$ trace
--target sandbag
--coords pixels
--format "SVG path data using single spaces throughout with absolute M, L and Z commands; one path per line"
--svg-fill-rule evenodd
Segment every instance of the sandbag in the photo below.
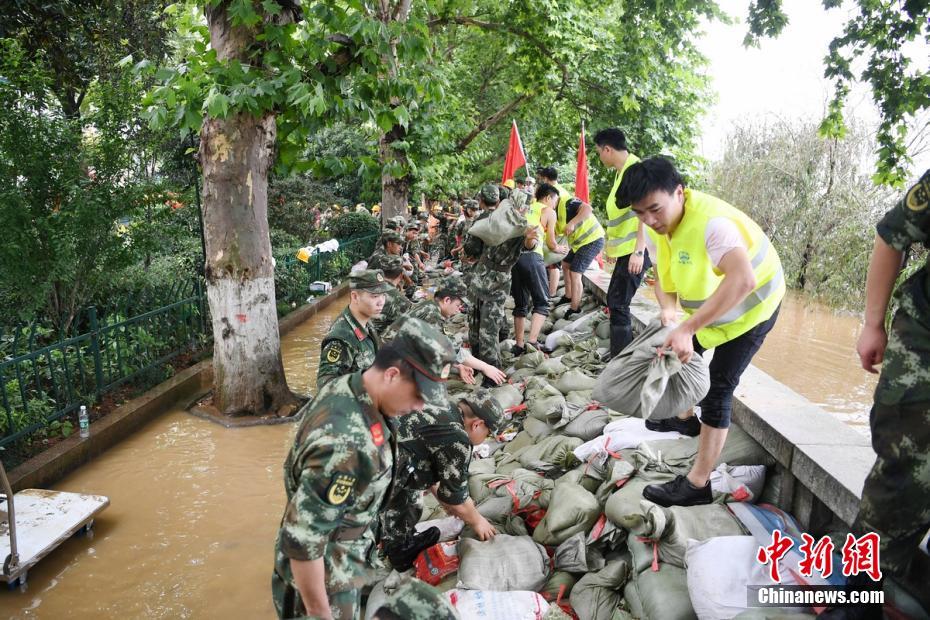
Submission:
M 621 590 L 630 575 L 629 565 L 623 559 L 608 564 L 599 571 L 586 574 L 578 582 L 573 589 L 570 599 L 571 605 L 580 618 L 587 620 L 611 620 L 622 599 Z
M 761 465 L 753 466 L 729 466 L 724 462 L 712 472 L 710 478 L 711 487 L 715 502 L 747 501 L 754 502 L 761 496 L 765 483 L 766 467 Z
M 635 476 L 635 469 L 630 461 L 623 459 L 615 459 L 611 458 L 605 465 L 606 475 L 602 477 L 603 481 L 595 492 L 599 504 L 605 505 L 611 495 L 618 489 L 626 484 L 629 480 Z
M 600 409 L 587 410 L 583 411 L 562 428 L 561 432 L 566 435 L 579 438 L 584 441 L 588 441 L 601 435 L 605 426 L 610 422 L 610 415 L 607 410 L 599 408 Z
M 537 374 L 537 369 L 529 367 L 523 367 L 515 370 L 507 375 L 510 381 L 517 383 L 524 381 Z
M 540 592 L 547 600 L 556 600 L 561 590 L 563 598 L 567 598 L 578 579 L 570 573 L 557 568 L 553 572 L 543 588 Z
M 611 495 L 607 500 L 604 507 L 604 511 L 610 521 L 617 525 L 621 525 L 624 516 L 641 512 L 640 503 L 643 499 L 642 494 L 643 489 L 650 484 L 660 484 L 673 480 L 676 475 L 660 473 L 652 473 L 646 477 L 637 473 Z
M 524 432 L 528 434 L 536 441 L 549 436 L 553 433 L 553 427 L 545 422 L 532 417 L 527 417 L 523 423 Z
M 662 564 L 659 571 L 647 570 L 637 575 L 629 584 L 635 584 L 637 591 L 637 596 L 642 607 L 642 619 L 647 620 L 691 620 L 696 618 L 689 596 L 686 571 L 680 567 Z
M 500 534 L 487 541 L 464 539 L 459 542 L 459 579 L 457 587 L 475 590 L 485 590 L 508 591 L 520 590 L 537 591 L 544 586 L 551 572 L 549 558 L 545 548 L 527 536 L 512 536 Z
M 536 368 L 537 373 L 545 375 L 549 377 L 557 377 L 568 371 L 568 367 L 563 363 L 560 358 L 549 358 L 538 365 Z
M 533 417 L 539 420 L 549 422 L 555 422 L 559 420 L 563 417 L 567 405 L 563 394 L 554 386 L 547 383 L 539 389 L 527 387 L 526 394 L 526 403 L 528 414 Z
M 516 459 L 525 467 L 532 466 L 538 469 L 540 463 L 558 466 L 565 470 L 571 469 L 577 465 L 577 461 L 574 457 L 573 451 L 582 443 L 578 438 L 555 435 L 545 438 L 515 453 L 510 457 Z
M 668 418 L 681 414 L 697 404 L 706 394 L 710 385 L 709 371 L 702 357 L 696 352 L 687 364 L 682 364 L 673 352 L 668 351 L 658 358 L 655 350 L 662 345 L 671 328 L 661 326 L 658 320 L 653 320 L 635 340 L 609 362 L 601 374 L 593 394 L 594 399 L 611 408 L 633 416 L 656 419 Z
M 497 246 L 510 239 L 524 235 L 528 226 L 526 218 L 515 209 L 513 203 L 504 200 L 488 217 L 476 221 L 469 230 L 468 234 L 478 237 L 488 246 Z
M 675 432 L 671 433 L 662 433 L 645 429 L 645 420 L 638 418 L 621 418 L 606 425 L 601 436 L 595 438 L 583 444 L 575 451 L 575 455 L 582 461 L 587 461 L 593 457 L 605 459 L 608 451 L 615 451 L 626 448 L 635 448 L 645 441 L 653 439 L 682 439 L 686 437 Z
M 574 390 L 566 393 L 565 396 L 566 404 L 585 407 L 592 403 L 591 390 Z
M 549 249 L 548 244 L 543 243 L 543 261 L 545 266 L 555 265 L 563 261 L 567 254 L 567 252 L 558 252 Z M 567 241 L 564 235 L 556 238 L 556 245 L 561 246 L 568 247 Z
M 546 614 L 550 606 L 539 593 L 528 591 L 484 591 L 455 589 L 443 594 L 463 619 L 474 620 L 539 620 Z
M 573 573 L 585 573 L 599 570 L 604 567 L 606 563 L 603 557 L 596 549 L 588 547 L 586 535 L 582 532 L 578 532 L 560 544 L 555 550 L 553 556 L 553 563 L 556 570 L 567 571 Z
M 517 369 L 531 368 L 535 368 L 541 364 L 545 359 L 545 355 L 540 351 L 533 350 L 527 352 L 520 356 L 515 360 L 514 364 Z
M 618 525 L 627 529 L 634 535 L 658 542 L 658 554 L 661 562 L 684 568 L 689 539 L 701 541 L 718 536 L 738 536 L 746 533 L 745 529 L 726 507 L 715 504 L 691 506 L 687 507 L 675 506 L 665 508 L 643 499 L 640 513 L 629 514 L 619 520 Z
M 575 534 L 580 532 L 586 534 L 594 524 L 601 512 L 601 508 L 594 495 L 579 485 L 573 484 L 559 484 L 553 489 L 548 510 L 543 518 L 534 531 L 533 540 L 541 544 L 554 546 L 563 542 Z
M 490 389 L 491 394 L 504 410 L 505 410 L 520 404 L 523 400 L 523 395 L 517 387 L 509 383 Z
M 535 443 L 534 437 L 526 431 L 521 431 L 502 449 L 501 454 L 512 454 L 521 450 Z

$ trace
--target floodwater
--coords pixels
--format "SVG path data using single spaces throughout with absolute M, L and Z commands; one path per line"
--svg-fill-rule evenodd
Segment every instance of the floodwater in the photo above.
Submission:
M 752 363 L 759 368 L 860 432 L 869 435 L 868 416 L 878 376 L 862 370 L 855 348 L 861 326 L 861 319 L 857 316 L 837 313 L 825 305 L 814 302 L 790 291 L 783 303 L 776 323 Z
M 0 590 L 0 618 L 274 618 L 270 589 L 274 539 L 284 506 L 282 467 L 294 426 L 290 424 L 228 429 L 175 410 L 168 412 L 55 485 L 54 489 L 106 495 L 112 503 L 96 520 L 94 538 L 79 537 L 70 539 L 29 571 L 27 592 Z M 290 388 L 306 393 L 314 387 L 319 343 L 345 304 L 338 302 L 287 335 L 281 347 Z

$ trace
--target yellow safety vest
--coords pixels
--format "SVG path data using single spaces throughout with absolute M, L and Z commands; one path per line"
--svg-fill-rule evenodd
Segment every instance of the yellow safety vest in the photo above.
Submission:
M 545 243 L 545 232 L 541 225 L 541 216 L 545 205 L 535 200 L 530 206 L 526 214 L 526 218 L 529 226 L 535 226 L 538 231 L 538 242 L 534 251 L 541 256 L 544 254 L 543 247 Z
M 608 257 L 618 258 L 631 254 L 635 248 L 638 229 L 638 221 L 636 215 L 629 206 L 625 208 L 618 208 L 616 202 L 616 194 L 626 170 L 632 165 L 641 160 L 630 152 L 621 170 L 617 172 L 614 184 L 606 202 L 607 221 L 606 226 L 606 242 L 605 247 Z
M 721 317 L 697 332 L 697 339 L 704 348 L 712 348 L 734 339 L 770 318 L 785 295 L 786 287 L 781 263 L 775 248 L 760 227 L 741 211 L 722 200 L 694 190 L 685 189 L 684 214 L 672 237 L 657 234 L 651 229 L 647 230 L 657 246 L 656 271 L 663 291 L 676 294 L 685 313 L 692 315 L 716 290 L 725 276 L 714 267 L 706 250 L 705 235 L 707 224 L 712 218 L 725 217 L 734 223 L 746 242 L 757 286 L 746 298 Z
M 604 236 L 604 230 L 593 212 L 577 226 L 571 235 L 567 236 L 567 241 L 572 251 L 577 251 L 582 247 L 599 239 Z M 560 236 L 564 235 L 567 222 L 567 210 L 566 206 L 571 197 L 559 184 L 554 184 L 560 193 L 560 199 L 557 210 L 556 235 Z

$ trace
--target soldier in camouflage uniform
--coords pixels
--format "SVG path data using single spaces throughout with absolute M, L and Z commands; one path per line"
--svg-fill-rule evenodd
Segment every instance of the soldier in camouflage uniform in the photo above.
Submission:
M 373 361 L 380 345 L 379 337 L 373 327 L 367 323 L 381 312 L 385 301 L 385 295 L 393 287 L 384 278 L 381 270 L 364 270 L 350 274 L 348 278 L 350 289 L 350 301 L 348 306 L 337 318 L 321 344 L 320 360 L 317 375 L 317 390 L 322 389 L 326 383 L 336 377 L 368 368 Z
M 464 201 L 463 206 L 463 213 L 456 222 L 453 230 L 453 234 L 455 239 L 455 246 L 452 251 L 453 258 L 459 258 L 463 249 L 463 245 L 466 234 L 475 220 L 479 208 L 478 201 L 469 199 Z
M 419 238 L 419 230 L 420 226 L 417 222 L 413 221 L 406 225 L 405 234 L 405 245 L 403 249 L 413 267 L 413 279 L 416 284 L 420 284 L 425 274 L 426 268 L 422 260 L 420 243 Z
M 885 317 L 891 293 L 907 252 L 914 243 L 930 247 L 930 173 L 929 169 L 921 179 L 879 222 L 866 285 L 865 325 L 856 347 L 864 369 L 874 373 L 876 364 L 883 363 L 870 418 L 873 445 L 877 458 L 865 482 L 859 512 L 853 528 L 858 535 L 876 531 L 880 536 L 880 565 L 885 577 L 891 577 L 923 605 L 925 613 L 930 613 L 930 595 L 927 591 L 928 561 L 917 553 L 919 545 L 927 545 L 927 531 L 930 526 L 930 369 L 930 259 L 898 288 L 899 307 L 892 321 L 890 335 L 885 332 Z M 837 608 L 831 617 L 866 617 L 849 608 Z
M 431 490 L 448 513 L 461 519 L 472 528 L 481 540 L 491 539 L 497 531 L 477 510 L 468 490 L 468 471 L 473 447 L 482 444 L 489 435 L 497 432 L 502 413 L 500 406 L 487 390 L 482 390 L 454 404 L 431 405 L 400 420 L 397 426 L 398 445 L 396 478 L 382 515 L 381 537 L 385 552 L 395 570 L 402 571 L 409 569 L 419 552 L 438 542 L 439 528 L 431 528 L 415 536 L 415 526 L 422 514 L 421 498 L 424 491 Z
M 402 289 L 403 283 L 403 275 L 402 260 L 399 256 L 388 255 L 382 259 L 383 273 L 386 281 L 393 286 L 385 294 L 385 301 L 380 314 L 372 318 L 372 323 L 377 332 L 383 339 L 384 331 L 393 323 L 410 310 L 413 304 L 404 294 Z
M 472 307 L 469 328 L 469 340 L 472 355 L 494 367 L 500 367 L 499 344 L 502 330 L 507 328 L 504 307 L 511 285 L 511 270 L 523 250 L 535 248 L 537 229 L 527 225 L 525 235 L 508 240 L 496 246 L 487 246 L 474 235 L 468 235 L 464 248 L 465 256 L 474 256 L 477 252 L 480 257 L 468 274 L 468 282 L 475 302 Z M 525 192 L 515 191 L 510 199 L 502 203 L 498 208 L 513 208 L 525 219 L 525 210 L 528 201 Z M 499 193 L 497 186 L 487 185 L 481 191 L 480 200 L 486 205 L 493 204 Z M 493 383 L 486 378 L 482 387 L 492 387 Z M 488 212 L 482 215 L 487 218 Z
M 372 581 L 372 570 L 378 566 L 374 545 L 378 515 L 392 478 L 396 442 L 386 421 L 423 407 L 425 403 L 442 403 L 446 397 L 443 383 L 448 375 L 452 357 L 451 342 L 432 327 L 413 319 L 401 330 L 395 342 L 381 350 L 370 369 L 337 378 L 325 386 L 305 410 L 284 467 L 287 504 L 276 541 L 272 593 L 277 615 L 282 618 L 316 617 L 353 620 L 359 615 L 361 588 Z
M 390 230 L 385 230 L 380 237 L 380 244 L 373 253 L 367 260 L 369 269 L 383 269 L 381 260 L 388 255 L 401 256 L 403 248 L 403 239 L 400 233 Z
M 373 620 L 459 620 L 459 615 L 437 589 L 414 577 L 404 577 L 402 582 L 396 589 L 389 593 L 384 604 L 375 611 Z

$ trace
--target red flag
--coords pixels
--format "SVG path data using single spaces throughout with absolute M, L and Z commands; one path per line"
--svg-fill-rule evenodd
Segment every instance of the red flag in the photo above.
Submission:
M 502 183 L 514 178 L 514 174 L 517 169 L 526 165 L 526 158 L 522 143 L 517 128 L 515 119 L 512 124 L 508 148 L 506 155 L 502 179 Z
M 590 203 L 589 196 L 588 169 L 586 156 L 585 137 L 584 128 L 582 125 L 580 140 L 578 149 L 576 171 L 575 196 L 586 203 Z

